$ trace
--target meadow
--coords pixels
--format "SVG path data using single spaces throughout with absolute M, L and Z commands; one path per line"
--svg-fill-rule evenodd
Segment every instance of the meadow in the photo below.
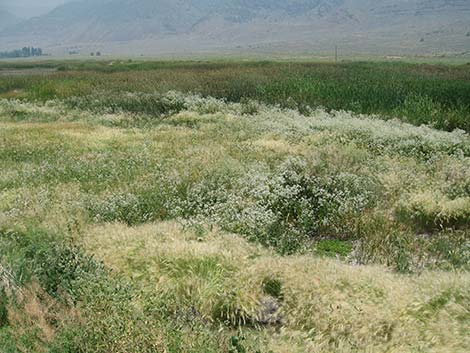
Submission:
M 448 131 L 459 129 L 470 132 L 470 65 L 414 64 L 403 62 L 344 62 L 338 63 L 247 61 L 152 61 L 105 61 L 25 62 L 0 63 L 0 75 L 3 69 L 32 69 L 39 70 L 58 70 L 58 75 L 25 75 L 4 76 L 0 83 L 0 97 L 14 97 L 45 101 L 50 99 L 92 95 L 101 92 L 127 92 L 164 93 L 170 90 L 239 102 L 253 100 L 306 113 L 308 109 L 322 107 L 328 110 L 346 110 L 361 114 L 376 114 L 388 119 L 397 118 L 418 126 L 424 124 Z M 147 113 L 147 107 L 137 107 L 132 110 Z
M 0 63 L 0 77 L 0 352 L 225 352 L 230 353 L 309 352 L 467 352 L 470 347 L 470 101 L 470 67 L 403 63 L 196 62 L 50 62 L 34 63 Z

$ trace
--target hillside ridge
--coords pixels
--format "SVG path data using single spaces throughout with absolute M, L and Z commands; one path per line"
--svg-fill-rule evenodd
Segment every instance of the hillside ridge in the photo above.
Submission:
M 0 47 L 7 47 L 19 42 L 31 42 L 37 45 L 56 47 L 78 44 L 87 45 L 113 45 L 143 41 L 139 47 L 154 47 L 160 51 L 211 50 L 255 47 L 261 50 L 311 49 L 331 47 L 332 42 L 340 43 L 344 48 L 359 51 L 379 51 L 386 48 L 398 52 L 416 51 L 424 53 L 449 52 L 464 54 L 470 44 L 470 2 L 463 0 L 359 0 L 291 0 L 287 1 L 273 0 L 197 0 L 101 0 L 95 1 L 83 0 L 63 4 L 45 15 L 11 25 L 0 32 Z

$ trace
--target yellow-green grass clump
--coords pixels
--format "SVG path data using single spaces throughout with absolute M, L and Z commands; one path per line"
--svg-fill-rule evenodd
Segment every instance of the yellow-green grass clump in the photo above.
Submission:
M 120 224 L 98 226 L 89 230 L 84 238 L 85 246 L 107 265 L 139 285 L 144 293 L 164 298 L 174 311 L 184 315 L 195 315 L 197 320 L 206 320 L 210 324 L 227 321 L 233 324 L 259 320 L 265 309 L 267 293 L 263 284 L 269 279 L 278 281 L 280 289 L 276 299 L 278 312 L 272 327 L 244 328 L 248 341 L 261 337 L 262 351 L 285 352 L 302 352 L 361 351 L 380 352 L 445 351 L 464 352 L 469 343 L 467 334 L 468 322 L 470 279 L 467 273 L 426 272 L 417 278 L 387 272 L 381 267 L 355 267 L 332 260 L 308 255 L 283 257 L 251 244 L 234 235 L 214 230 L 201 234 L 184 230 L 172 221 L 133 228 Z M 181 312 L 183 308 L 192 308 L 190 313 Z

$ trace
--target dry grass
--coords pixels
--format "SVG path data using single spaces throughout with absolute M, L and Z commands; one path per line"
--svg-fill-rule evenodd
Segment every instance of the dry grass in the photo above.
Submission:
M 470 327 L 470 277 L 468 273 L 427 272 L 418 277 L 395 274 L 381 267 L 369 266 L 354 267 L 334 260 L 307 256 L 281 257 L 232 235 L 215 230 L 202 236 L 173 222 L 166 222 L 131 228 L 121 224 L 111 224 L 93 228 L 82 238 L 87 248 L 112 268 L 138 282 L 146 292 L 177 293 L 179 298 L 185 297 L 177 305 L 196 306 L 199 314 L 205 319 L 210 319 L 221 293 L 234 295 L 228 315 L 233 315 L 236 310 L 243 310 L 247 318 L 261 311 L 261 299 L 266 296 L 262 289 L 265 278 L 278 279 L 282 284 L 283 298 L 281 308 L 283 323 L 277 332 L 261 327 L 256 334 L 264 337 L 266 345 L 275 352 L 292 352 L 297 345 L 297 352 L 417 352 L 467 352 L 470 342 L 467 332 Z
M 18 343 L 32 334 L 35 338 L 33 342 L 34 352 L 48 352 L 48 345 L 52 343 L 58 333 L 66 325 L 71 322 L 77 323 L 81 321 L 80 311 L 64 303 L 60 303 L 45 292 L 40 287 L 36 282 L 26 288 L 20 288 L 15 291 L 15 297 L 11 296 L 11 304 L 7 305 L 8 319 L 8 323 Z M 31 352 L 31 346 L 22 346 L 20 343 L 17 348 L 23 353 L 27 353 Z

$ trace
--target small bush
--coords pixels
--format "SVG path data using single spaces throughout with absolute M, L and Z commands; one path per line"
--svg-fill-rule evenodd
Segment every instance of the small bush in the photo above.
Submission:
M 0 261 L 10 264 L 14 278 L 21 284 L 30 282 L 36 278 L 49 295 L 56 297 L 64 290 L 72 299 L 78 298 L 79 283 L 90 274 L 102 273 L 103 269 L 92 257 L 85 255 L 81 249 L 63 239 L 59 235 L 55 236 L 41 230 L 30 229 L 26 231 L 12 231 L 0 230 L 0 246 L 3 253 L 0 257 Z

